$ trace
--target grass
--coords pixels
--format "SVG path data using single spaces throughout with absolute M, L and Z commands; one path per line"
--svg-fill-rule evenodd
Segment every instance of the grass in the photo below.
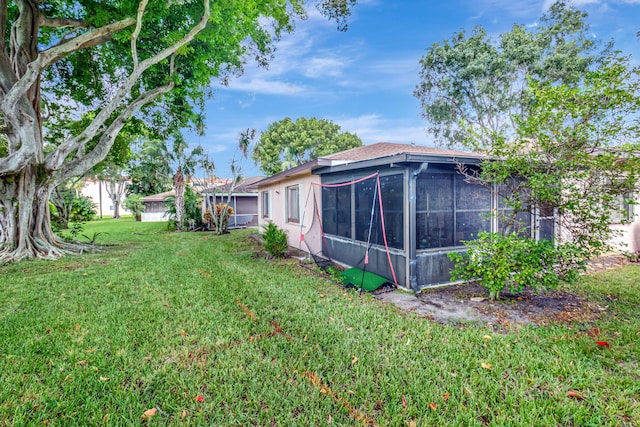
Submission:
M 640 318 L 640 267 L 634 265 L 584 278 L 575 288 L 608 310 L 597 323 L 517 328 L 497 335 L 489 325 L 444 326 L 377 302 L 369 296 L 347 292 L 299 267 L 294 260 L 268 261 L 258 256 L 246 229 L 222 237 L 206 233 L 167 233 L 163 224 L 137 223 L 128 219 L 88 223 L 84 235 L 102 232 L 97 242 L 114 244 L 101 253 L 70 257 L 55 262 L 31 261 L 0 267 L 0 425 L 176 425 L 229 426 L 390 425 L 530 426 L 551 425 L 582 426 L 631 426 L 640 424 Z M 156 415 L 144 421 L 143 412 L 156 407 Z M 609 341 L 611 348 L 597 347 L 595 340 Z

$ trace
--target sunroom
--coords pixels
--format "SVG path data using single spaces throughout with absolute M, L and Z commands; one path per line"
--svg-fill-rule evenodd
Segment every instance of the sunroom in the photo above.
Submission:
M 468 153 L 440 150 L 430 154 L 409 152 L 316 169 L 313 173 L 321 176 L 321 201 L 322 249 L 324 255 L 340 263 L 369 271 L 387 278 L 404 288 L 414 290 L 450 282 L 451 263 L 448 253 L 464 250 L 464 241 L 473 239 L 481 231 L 501 231 L 510 225 L 500 220 L 509 208 L 503 198 L 506 186 L 488 188 L 468 180 L 469 173 L 478 169 L 482 156 Z M 553 212 L 531 211 L 517 214 L 517 225 L 533 237 L 552 239 L 554 234 Z M 465 174 L 460 172 L 461 167 L 467 170 Z

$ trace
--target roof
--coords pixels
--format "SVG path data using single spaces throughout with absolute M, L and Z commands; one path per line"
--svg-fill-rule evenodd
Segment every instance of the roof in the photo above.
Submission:
M 156 194 L 143 197 L 140 200 L 143 202 L 157 202 L 164 201 L 169 197 L 175 196 L 175 190 L 165 192 Z
M 263 179 L 255 183 L 256 188 L 297 176 L 311 173 L 317 169 L 352 164 L 352 168 L 358 167 L 355 163 L 388 158 L 396 156 L 405 156 L 399 160 L 412 161 L 420 161 L 424 156 L 446 159 L 462 158 L 467 159 L 480 159 L 486 157 L 482 153 L 461 151 L 432 147 L 383 142 L 363 146 L 324 156 Z
M 466 152 L 442 148 L 384 142 L 375 143 L 375 144 L 358 147 L 326 156 L 322 158 L 333 160 L 339 160 L 353 162 L 373 159 L 403 154 L 418 154 L 449 157 L 484 157 L 481 153 Z
M 257 187 L 254 185 L 259 181 L 260 181 L 265 177 L 259 176 L 252 177 L 246 178 L 237 183 L 233 189 L 233 193 L 253 193 L 257 192 Z M 227 180 L 227 182 L 223 185 L 218 185 L 214 187 L 210 187 L 203 190 L 203 193 L 213 193 L 214 191 L 222 193 L 228 192 L 231 185 L 231 180 Z

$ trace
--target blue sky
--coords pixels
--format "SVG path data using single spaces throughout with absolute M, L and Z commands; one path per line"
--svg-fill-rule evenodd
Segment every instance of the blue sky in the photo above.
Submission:
M 448 38 L 461 29 L 470 30 L 480 23 L 492 37 L 509 30 L 515 22 L 533 26 L 552 2 L 521 0 L 453 0 L 443 1 L 409 0 L 400 1 L 364 0 L 355 5 L 347 32 L 338 32 L 335 25 L 312 11 L 307 21 L 298 22 L 295 33 L 283 37 L 269 69 L 258 69 L 250 65 L 241 77 L 233 79 L 227 87 L 213 84 L 213 97 L 206 102 L 206 134 L 199 138 L 192 135 L 186 136 L 192 144 L 202 144 L 216 164 L 216 174 L 221 177 L 229 177 L 228 164 L 236 151 L 237 137 L 241 129 L 254 128 L 259 133 L 267 129 L 268 125 L 283 118 L 314 117 L 333 121 L 345 131 L 357 134 L 366 145 L 381 141 L 433 146 L 432 139 L 426 132 L 426 122 L 420 116 L 419 101 L 411 94 L 418 83 L 419 61 L 427 48 Z M 590 14 L 587 20 L 594 38 L 605 42 L 614 38 L 616 48 L 632 56 L 634 65 L 640 64 L 640 39 L 635 35 L 640 29 L 640 0 L 577 0 L 572 3 Z M 251 176 L 261 174 L 251 159 L 242 162 L 242 175 Z

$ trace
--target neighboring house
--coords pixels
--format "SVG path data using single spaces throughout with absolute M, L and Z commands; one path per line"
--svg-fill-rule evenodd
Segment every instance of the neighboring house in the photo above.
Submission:
M 202 210 L 203 216 L 207 209 L 220 203 L 225 203 L 233 208 L 233 213 L 230 217 L 228 223 L 228 228 L 238 228 L 258 225 L 258 192 L 254 184 L 264 178 L 262 177 L 251 177 L 243 180 L 235 185 L 229 198 L 229 191 L 231 184 L 227 182 L 214 188 L 209 188 L 203 191 L 203 203 Z
M 167 208 L 166 202 L 171 197 L 175 197 L 175 190 L 169 191 L 153 195 L 142 197 L 141 200 L 144 204 L 144 211 L 142 212 L 141 219 L 142 222 L 156 222 L 167 221 L 168 217 L 166 216 Z
M 450 282 L 451 263 L 447 253 L 464 250 L 463 240 L 473 239 L 479 231 L 500 231 L 504 226 L 490 213 L 507 209 L 499 203 L 497 190 L 470 183 L 458 171 L 459 163 L 474 169 L 484 157 L 480 154 L 402 144 L 376 143 L 323 157 L 261 180 L 256 185 L 260 193 L 260 225 L 272 221 L 287 231 L 290 245 L 327 257 L 344 265 L 361 268 L 391 279 L 394 272 L 399 286 L 416 291 L 423 287 Z M 536 238 L 551 238 L 555 234 L 553 217 L 537 211 L 530 214 L 520 214 L 519 218 Z M 378 192 L 377 177 L 383 206 L 383 217 L 374 197 Z M 361 180 L 371 174 L 375 176 L 345 187 L 339 184 Z M 363 264 L 368 247 L 368 265 Z M 383 218 L 386 233 L 381 232 Z
M 94 203 L 96 212 L 100 218 L 107 217 L 113 217 L 114 213 L 114 209 L 113 202 L 107 192 L 106 187 L 108 184 L 103 181 L 91 178 L 86 178 L 79 192 L 84 196 L 90 197 Z M 119 209 L 120 215 L 131 215 L 132 213 L 124 208 L 124 195 L 120 201 Z
M 619 210 L 613 214 L 611 220 L 612 222 L 611 227 L 615 234 L 610 242 L 615 248 L 623 252 L 636 253 L 640 253 L 640 194 L 633 194 L 626 200 L 620 196 L 619 205 Z M 629 199 L 635 203 L 626 203 Z

